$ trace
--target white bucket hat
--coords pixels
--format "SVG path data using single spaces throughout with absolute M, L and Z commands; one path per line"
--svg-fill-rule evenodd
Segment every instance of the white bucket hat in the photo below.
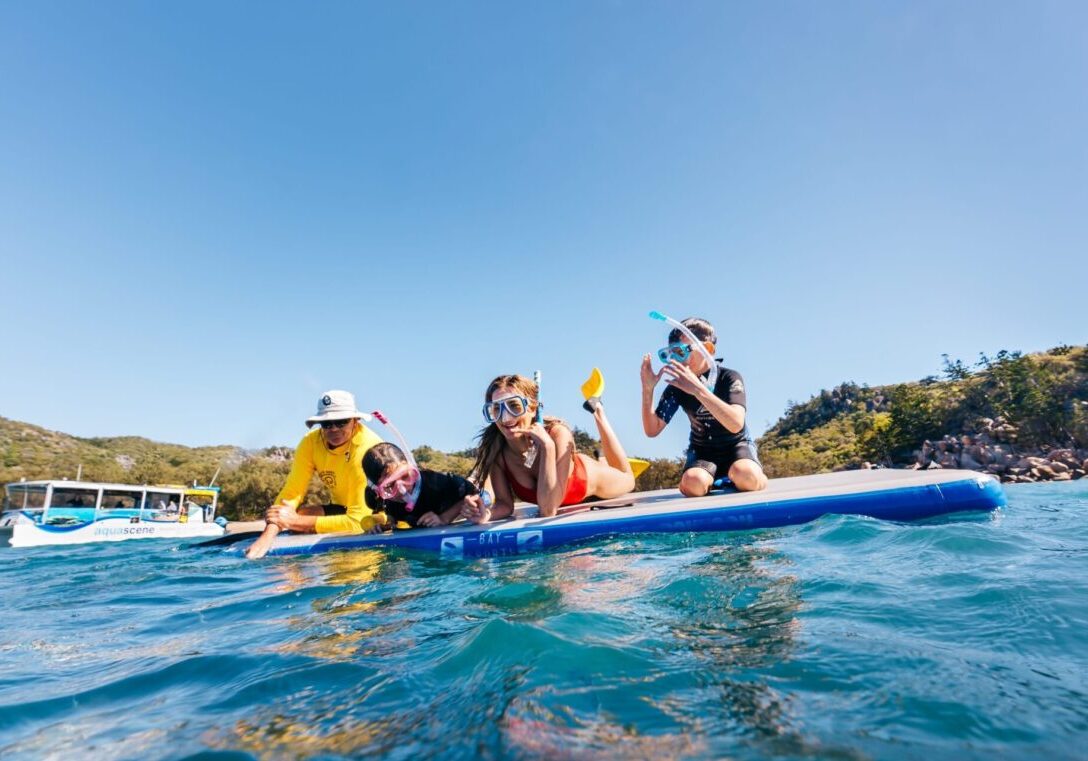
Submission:
M 361 419 L 367 421 L 373 419 L 370 414 L 360 412 L 357 408 L 354 395 L 347 391 L 341 390 L 328 390 L 319 398 L 315 415 L 306 419 L 307 427 L 326 421 L 334 421 L 352 419 Z

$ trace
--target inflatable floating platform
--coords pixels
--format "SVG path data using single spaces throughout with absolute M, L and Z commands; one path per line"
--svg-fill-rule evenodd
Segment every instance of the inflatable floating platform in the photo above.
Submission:
M 698 498 L 683 498 L 676 489 L 634 493 L 620 498 L 564 507 L 556 517 L 540 517 L 536 505 L 520 505 L 511 518 L 479 526 L 462 522 L 440 528 L 399 530 L 376 535 L 322 534 L 285 534 L 278 537 L 268 555 L 306 554 L 358 548 L 395 547 L 428 551 L 455 558 L 515 555 L 616 535 L 643 533 L 675 533 L 749 530 L 803 524 L 828 514 L 857 515 L 895 521 L 914 521 L 957 512 L 992 511 L 1007 504 L 999 483 L 991 476 L 963 470 L 906 471 L 902 470 L 868 470 L 774 479 L 764 491 L 743 493 L 730 489 Z M 249 542 L 233 545 L 229 551 L 241 554 Z

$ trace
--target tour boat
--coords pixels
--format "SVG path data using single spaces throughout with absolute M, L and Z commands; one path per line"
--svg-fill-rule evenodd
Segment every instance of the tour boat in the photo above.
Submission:
M 161 538 L 220 537 L 225 530 L 214 521 L 220 489 L 215 486 L 191 486 L 133 485 L 66 480 L 15 481 L 6 486 L 3 511 L 0 515 L 0 544 L 20 547 Z

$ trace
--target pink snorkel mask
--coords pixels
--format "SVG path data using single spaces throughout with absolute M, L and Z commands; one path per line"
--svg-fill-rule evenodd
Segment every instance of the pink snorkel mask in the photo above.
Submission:
M 377 484 L 370 484 L 380 498 L 386 500 L 403 501 L 407 511 L 412 511 L 420 495 L 422 484 L 421 475 L 407 442 L 399 431 L 380 410 L 374 410 L 372 415 L 391 431 L 405 457 L 407 462 Z

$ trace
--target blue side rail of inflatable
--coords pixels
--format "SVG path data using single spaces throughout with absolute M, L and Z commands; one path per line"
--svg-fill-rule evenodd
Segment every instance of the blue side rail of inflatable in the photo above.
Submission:
M 463 523 L 436 529 L 410 529 L 379 535 L 337 535 L 285 537 L 268 553 L 274 555 L 304 554 L 368 547 L 401 547 L 461 557 L 483 557 L 520 554 L 616 535 L 644 533 L 676 533 L 750 530 L 803 524 L 828 514 L 857 515 L 892 521 L 916 521 L 957 512 L 991 511 L 1006 504 L 1004 493 L 996 480 L 988 477 L 969 478 L 936 484 L 901 486 L 882 490 L 779 499 L 774 501 L 685 507 L 684 498 L 666 500 L 670 507 L 665 511 L 650 504 L 611 508 L 545 518 L 517 519 L 478 526 Z

